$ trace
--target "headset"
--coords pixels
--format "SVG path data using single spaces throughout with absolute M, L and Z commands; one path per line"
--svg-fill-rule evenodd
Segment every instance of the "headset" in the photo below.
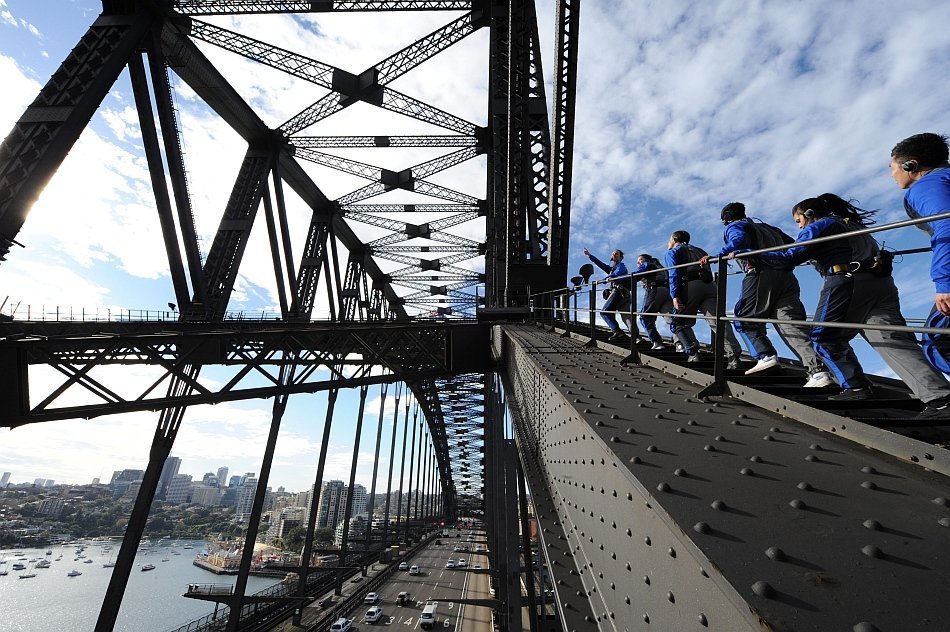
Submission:
M 803 216 L 807 218 L 811 218 L 815 216 L 816 212 L 812 209 L 805 209 L 802 213 Z
M 727 225 L 732 222 L 740 220 L 746 217 L 744 204 L 736 202 L 725 205 L 721 211 L 721 221 L 723 225 Z
M 909 161 L 902 162 L 900 166 L 902 170 L 909 173 L 917 171 L 919 168 L 919 164 L 917 160 L 907 160 Z

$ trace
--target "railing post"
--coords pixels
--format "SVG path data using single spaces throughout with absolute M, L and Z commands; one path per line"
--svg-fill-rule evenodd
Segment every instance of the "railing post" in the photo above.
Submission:
M 628 364 L 641 364 L 641 360 L 639 352 L 637 348 L 637 343 L 639 336 L 639 331 L 635 314 L 637 310 L 636 280 L 631 275 L 628 279 L 629 285 L 630 321 L 629 319 L 630 352 L 628 356 L 621 361 L 621 365 Z
M 596 339 L 595 335 L 596 331 L 596 325 L 595 321 L 596 315 L 596 282 L 591 282 L 589 292 L 589 315 L 590 339 L 587 344 L 587 346 L 596 346 Z
M 725 370 L 725 336 L 726 326 L 731 326 L 724 318 L 726 309 L 727 275 L 728 259 L 722 255 L 718 260 L 717 279 L 716 277 L 717 289 L 714 336 L 713 382 L 701 390 L 696 396 L 703 397 L 714 395 L 723 395 L 726 389 Z

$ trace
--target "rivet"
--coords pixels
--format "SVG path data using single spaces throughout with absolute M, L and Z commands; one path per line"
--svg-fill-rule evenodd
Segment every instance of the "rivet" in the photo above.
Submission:
M 877 473 L 876 469 L 872 466 L 863 466 L 860 471 L 867 474 L 875 474 Z
M 764 442 L 765 441 L 773 441 L 775 440 L 773 436 L 771 435 L 767 435 L 763 437 Z
M 676 558 L 676 552 L 674 548 L 670 547 L 668 550 L 669 557 Z
M 678 469 L 674 470 L 674 475 L 678 477 L 687 477 L 688 475 L 685 469 L 681 468 L 676 468 Z
M 650 619 L 648 614 L 644 613 L 642 616 L 643 620 L 646 624 L 649 624 L 650 623 Z
M 677 427 L 676 432 L 679 433 L 684 433 L 686 432 L 685 428 L 681 427 Z
M 760 463 L 763 461 L 761 457 L 754 455 L 749 458 L 749 462 Z
M 648 536 L 647 535 L 644 539 L 645 544 L 649 546 L 651 546 L 652 545 L 651 538 Z
M 804 459 L 805 461 L 810 462 L 819 462 L 820 460 L 817 456 L 813 455 L 807 455 Z
M 777 434 L 781 433 L 781 432 L 780 428 L 776 427 L 771 427 L 769 430 L 769 431 Z
M 946 517 L 945 517 L 938 520 L 938 524 L 945 527 L 950 527 L 950 518 Z
M 878 546 L 868 545 L 861 549 L 862 553 L 869 557 L 876 558 L 882 558 L 884 554 Z
M 707 572 L 704 568 L 700 567 L 700 572 L 703 577 L 708 578 L 709 578 L 709 574 Z
M 758 596 L 763 597 L 770 598 L 775 594 L 775 590 L 768 582 L 764 581 L 756 581 L 752 586 L 753 593 Z
M 661 414 L 656 414 L 655 417 L 655 419 L 662 420 L 664 419 L 664 416 Z
M 651 585 L 651 581 L 649 577 L 650 576 L 645 576 L 644 575 L 643 580 L 646 585 Z
M 589 408 L 585 408 L 583 412 L 586 414 L 588 414 L 592 413 L 592 410 Z
M 723 511 L 727 510 L 728 506 L 724 501 L 720 500 L 714 500 L 711 504 L 712 508 L 719 511 Z
M 672 592 L 668 592 L 667 594 L 667 598 L 670 603 L 675 603 L 675 597 L 673 593 Z
M 665 411 L 668 413 L 674 413 L 676 412 L 675 409 L 669 408 Z M 670 394 L 672 394 L 671 392 Z
M 611 437 L 610 441 L 614 443 L 620 443 L 621 441 L 620 437 L 618 436 L 615 436 Z
M 860 622 L 853 626 L 853 632 L 880 632 L 879 628 L 868 622 Z
M 776 561 L 784 561 L 786 558 L 784 551 L 777 547 L 771 547 L 765 550 L 765 555 L 770 559 Z
M 701 612 L 698 618 L 700 624 L 704 627 L 708 627 L 708 622 L 705 614 Z
M 714 437 L 714 439 L 715 441 L 722 442 L 726 441 L 725 437 L 722 435 L 718 435 Z
M 796 509 L 803 510 L 808 508 L 805 503 L 799 499 L 794 499 L 788 503 L 790 506 Z
M 630 463 L 636 464 L 640 464 L 642 462 L 639 456 L 634 456 L 629 459 Z
M 694 525 L 693 529 L 697 532 L 703 534 L 710 534 L 711 530 L 710 526 L 704 522 L 699 522 Z
M 656 446 L 652 445 L 651 445 L 647 447 L 647 451 L 653 453 L 657 452 L 657 450 Z
M 605 422 L 599 420 L 594 424 L 599 427 L 603 427 L 605 424 Z
M 626 430 L 626 433 L 631 434 L 636 434 L 636 430 L 632 427 L 628 427 Z
M 810 444 L 809 449 L 816 451 L 820 451 L 824 448 L 819 444 Z
M 950 506 L 950 501 L 945 497 L 938 497 L 933 499 L 933 503 L 943 507 L 947 507 Z
M 631 600 L 629 596 L 625 597 L 625 602 L 628 606 L 629 605 L 631 604 Z
M 863 488 L 870 490 L 874 490 L 878 489 L 878 486 L 872 481 L 865 481 L 860 484 L 862 488 Z
M 739 419 L 744 419 L 748 418 L 746 414 L 745 413 L 741 413 L 737 415 L 738 420 Z
M 742 475 L 749 476 L 754 476 L 754 472 L 751 468 L 745 467 L 740 470 L 740 474 Z
M 694 420 L 689 420 L 687 423 L 687 425 L 692 426 L 696 426 L 697 424 L 698 423 Z
M 798 489 L 805 491 L 811 491 L 813 488 L 811 484 L 806 482 L 800 482 L 797 486 Z
M 708 444 L 704 446 L 704 450 L 710 452 L 715 452 L 716 450 L 715 446 L 710 444 Z
M 733 420 L 730 425 L 741 426 L 743 425 L 742 422 L 737 419 L 738 420 Z
M 612 414 L 610 418 L 613 420 L 618 420 L 620 419 L 619 415 L 615 414 Z
M 876 531 L 881 529 L 881 524 L 877 520 L 869 519 L 862 523 L 865 528 Z

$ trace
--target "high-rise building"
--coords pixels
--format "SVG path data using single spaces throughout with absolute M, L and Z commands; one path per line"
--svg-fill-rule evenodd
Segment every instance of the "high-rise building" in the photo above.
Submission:
M 204 506 L 218 506 L 222 504 L 222 500 L 225 490 L 218 487 L 212 487 L 201 484 L 195 484 L 193 489 L 191 503 Z
M 334 528 L 342 521 L 345 508 L 345 487 L 342 481 L 332 480 L 324 483 L 319 496 L 316 525 L 319 528 Z M 311 491 L 311 500 L 318 495 Z
M 9 472 L 4 472 L 0 477 L 0 488 L 6 488 L 9 484 L 10 479 L 13 473 Z
M 240 487 L 242 480 L 242 476 L 231 476 L 229 480 L 228 486 L 234 488 Z
M 248 522 L 252 508 L 258 481 L 254 474 L 250 473 L 242 477 L 243 483 L 238 489 L 235 510 L 234 520 L 241 523 Z
M 92 479 L 91 485 L 96 486 L 100 485 L 100 478 L 98 477 L 96 477 Z
M 209 472 L 203 475 L 201 482 L 205 485 L 213 487 L 217 487 L 217 478 L 215 473 Z
M 175 474 L 172 478 L 168 485 L 165 496 L 165 501 L 174 504 L 185 504 L 191 502 L 193 487 L 192 476 L 185 474 Z
M 144 470 L 130 469 L 124 469 L 113 473 L 110 483 L 110 485 L 115 485 L 120 482 L 126 482 L 126 483 L 142 479 L 144 475 Z
M 156 493 L 155 499 L 164 500 L 170 483 L 173 477 L 178 474 L 179 468 L 181 464 L 181 458 L 170 456 L 166 458 L 160 477 Z
M 368 497 L 366 488 L 362 485 L 358 484 L 354 484 L 352 494 L 353 497 L 351 506 L 350 517 L 361 516 L 367 514 L 367 507 Z
M 46 479 L 44 478 L 35 478 L 33 484 L 37 487 L 42 487 L 46 484 Z
M 228 472 L 229 474 L 229 469 L 227 466 L 223 466 L 217 469 L 216 478 L 218 482 L 218 485 L 223 487 L 227 482 Z
M 44 481 L 44 487 L 53 487 L 55 484 L 55 480 L 53 479 L 48 479 Z

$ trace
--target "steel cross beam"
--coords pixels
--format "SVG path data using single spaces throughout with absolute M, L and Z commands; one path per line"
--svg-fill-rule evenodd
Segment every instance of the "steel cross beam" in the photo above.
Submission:
M 0 329 L 18 329 L 18 336 L 0 341 L 0 367 L 8 378 L 0 389 L 1 425 L 11 427 L 39 421 L 85 417 L 135 411 L 317 391 L 351 384 L 391 382 L 413 376 L 417 379 L 443 377 L 466 367 L 487 368 L 487 347 L 479 352 L 478 345 L 488 343 L 485 325 L 467 324 L 316 324 L 296 326 L 279 323 L 251 323 L 239 322 L 212 326 L 182 323 L 178 328 L 167 323 L 129 324 L 121 334 L 107 322 L 97 332 L 88 324 L 59 323 L 49 329 L 39 323 L 29 328 L 27 337 L 18 324 L 3 324 Z M 108 388 L 99 370 L 110 365 L 138 365 L 155 367 L 155 371 L 142 375 L 133 395 L 120 395 Z M 49 384 L 47 395 L 33 394 L 40 402 L 32 404 L 29 385 L 41 381 L 29 379 L 35 367 L 46 365 L 63 374 L 62 382 Z M 231 377 L 213 386 L 202 385 L 192 373 L 194 367 L 210 365 L 235 367 Z M 288 363 L 300 367 L 289 383 L 281 384 L 277 371 Z M 157 392 L 175 380 L 183 384 L 182 394 L 174 396 L 161 395 Z M 368 375 L 373 365 L 388 367 L 394 374 L 385 378 Z M 63 396 L 72 402 L 85 397 L 84 404 L 54 406 Z M 472 364 L 480 356 L 482 367 Z
M 468 10 L 479 0 L 174 0 L 173 6 L 183 14 L 192 15 L 260 14 L 273 13 L 316 13 L 336 11 L 410 11 L 433 10 Z

